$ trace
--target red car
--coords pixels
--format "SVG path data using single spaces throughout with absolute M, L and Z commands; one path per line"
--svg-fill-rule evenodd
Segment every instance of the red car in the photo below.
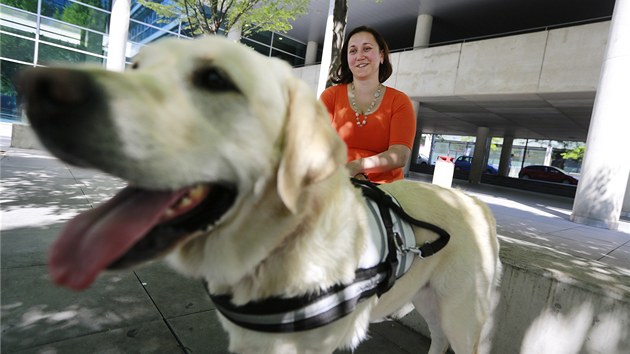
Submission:
M 545 181 L 550 182 L 562 183 L 567 184 L 577 185 L 578 179 L 568 174 L 564 171 L 556 167 L 551 166 L 539 165 L 531 165 L 525 167 L 520 170 L 519 174 L 519 178 L 526 179 L 532 179 Z

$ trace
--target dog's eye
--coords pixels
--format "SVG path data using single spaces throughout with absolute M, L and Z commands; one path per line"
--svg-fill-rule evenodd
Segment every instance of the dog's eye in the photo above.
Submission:
M 139 63 L 137 62 L 133 62 L 131 66 L 131 69 L 134 70 L 138 69 L 139 65 Z
M 205 68 L 196 72 L 193 79 L 195 84 L 196 85 L 202 88 L 213 91 L 239 91 L 236 87 L 228 77 L 222 72 L 216 68 Z

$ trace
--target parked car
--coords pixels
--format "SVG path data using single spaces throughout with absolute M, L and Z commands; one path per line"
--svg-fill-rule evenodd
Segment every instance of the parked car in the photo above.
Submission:
M 473 159 L 473 157 L 471 156 L 460 156 L 454 161 L 455 169 L 455 170 L 460 171 L 470 171 Z M 486 169 L 483 173 L 494 174 L 498 174 L 498 170 L 493 166 L 489 164 L 487 164 Z
M 417 164 L 420 165 L 427 165 L 429 164 L 429 160 L 427 156 L 422 154 L 419 154 L 417 160 Z
M 562 183 L 567 184 L 577 185 L 578 179 L 559 168 L 553 166 L 539 165 L 530 165 L 522 168 L 519 172 L 519 178 L 526 179 L 532 179 L 545 181 L 550 182 Z

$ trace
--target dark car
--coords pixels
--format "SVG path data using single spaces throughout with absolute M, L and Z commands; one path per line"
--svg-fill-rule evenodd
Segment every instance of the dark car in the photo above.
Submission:
M 470 171 L 473 159 L 472 156 L 460 156 L 454 161 L 455 169 L 455 170 L 460 171 Z M 486 169 L 484 173 L 494 174 L 498 174 L 498 170 L 493 166 L 489 164 L 487 164 Z
M 422 154 L 419 154 L 417 160 L 417 164 L 420 165 L 428 165 L 429 160 L 427 156 Z
M 519 173 L 519 178 L 526 179 L 542 180 L 543 181 L 577 185 L 578 179 L 570 175 L 561 169 L 553 166 L 539 165 L 531 165 L 522 168 Z

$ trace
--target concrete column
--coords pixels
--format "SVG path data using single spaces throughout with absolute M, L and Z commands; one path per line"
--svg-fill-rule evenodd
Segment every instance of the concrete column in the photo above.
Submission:
M 333 15 L 335 4 L 335 0 L 329 0 L 329 6 L 323 47 L 322 60 L 320 66 L 320 70 L 318 83 L 317 90 L 317 97 L 319 98 L 321 94 L 326 88 L 326 83 L 328 79 L 328 71 L 332 61 L 331 54 L 332 56 L 333 28 Z
M 509 176 L 512 160 L 512 150 L 514 138 L 513 136 L 504 136 L 500 159 L 498 174 L 501 176 Z
M 317 55 L 318 43 L 315 41 L 308 41 L 307 44 L 305 56 L 305 65 L 311 65 L 315 64 L 317 59 Z
M 588 134 L 580 181 L 578 185 L 572 213 L 571 220 L 578 223 L 615 230 L 618 229 L 621 210 L 628 183 L 630 168 L 630 159 L 619 157 L 627 150 L 628 128 L 628 120 L 630 109 L 627 103 L 630 90 L 630 32 L 630 0 L 616 1 L 608 39 L 608 45 L 604 59 Z
M 109 32 L 106 69 L 113 71 L 123 71 L 125 68 L 125 57 L 127 43 L 130 14 L 130 4 L 131 0 L 113 0 L 109 26 Z
M 420 14 L 417 19 L 416 29 L 415 33 L 414 42 L 414 48 L 425 48 L 429 46 L 433 16 L 426 14 Z
M 625 195 L 622 206 L 621 216 L 626 217 L 626 218 L 630 217 L 630 174 L 627 182 L 626 187 Z
M 489 127 L 478 127 L 477 130 L 474 153 L 473 154 L 473 160 L 471 168 L 468 179 L 471 184 L 479 184 L 480 182 L 482 173 L 486 170 L 486 161 L 487 149 L 489 134 Z
M 411 166 L 415 166 L 417 163 L 417 159 L 419 154 L 419 150 L 421 142 L 422 132 L 422 126 L 420 121 L 419 112 L 419 102 L 412 100 L 412 104 L 416 115 L 416 132 L 413 144 L 411 151 L 410 159 L 405 167 L 405 176 L 408 176 L 409 168 Z
M 546 148 L 544 163 L 543 164 L 548 166 L 551 165 L 552 160 L 553 148 L 551 144 L 551 141 L 548 141 L 548 144 Z

